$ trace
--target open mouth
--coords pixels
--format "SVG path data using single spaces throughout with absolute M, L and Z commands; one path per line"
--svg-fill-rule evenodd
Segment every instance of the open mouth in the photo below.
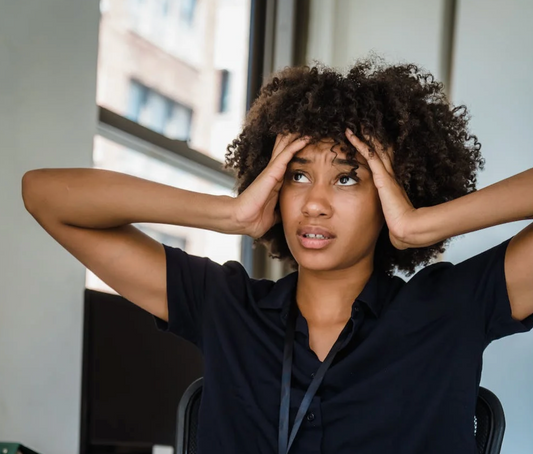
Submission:
M 319 234 L 302 234 L 298 236 L 300 244 L 306 249 L 321 249 L 326 247 L 335 240 L 333 239 L 335 238 Z
M 319 234 L 314 234 L 308 233 L 310 234 L 305 234 L 302 236 L 306 238 L 319 239 L 323 240 L 326 239 L 331 239 L 331 237 Z

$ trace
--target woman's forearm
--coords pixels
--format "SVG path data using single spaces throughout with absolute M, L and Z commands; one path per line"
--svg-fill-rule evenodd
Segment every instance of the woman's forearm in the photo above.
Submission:
M 187 191 L 125 174 L 98 169 L 78 168 L 40 169 L 27 172 L 22 179 L 22 194 L 26 208 L 36 218 L 51 217 L 65 224 L 85 228 L 110 228 L 133 223 L 145 222 L 169 224 L 206 229 L 226 233 L 240 233 L 233 218 L 233 198 L 229 196 L 217 196 Z
M 408 242 L 414 247 L 425 247 L 451 237 L 510 222 L 533 219 L 533 169 L 529 169 L 479 190 L 450 201 L 430 207 L 424 207 L 418 210 L 417 222 L 413 223 Z

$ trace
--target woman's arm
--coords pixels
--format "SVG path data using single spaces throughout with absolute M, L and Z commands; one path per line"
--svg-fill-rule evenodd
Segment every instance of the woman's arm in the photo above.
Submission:
M 239 233 L 236 229 L 231 208 L 234 198 L 227 196 L 216 196 L 183 190 L 121 173 L 104 170 L 79 168 L 80 169 L 42 169 L 30 171 L 23 176 L 22 193 L 26 209 L 37 219 L 51 219 L 71 226 L 96 229 L 112 228 L 139 222 L 160 223 L 196 227 L 226 233 Z
M 411 224 L 412 228 L 406 242 L 417 247 L 433 244 L 444 239 L 493 226 L 520 220 L 533 219 L 533 168 L 457 199 L 432 207 L 421 208 L 417 210 L 417 216 Z M 529 224 L 511 239 L 505 254 L 505 277 L 513 318 L 521 321 L 533 313 L 533 224 Z
M 420 247 L 431 245 L 447 238 L 510 222 L 529 219 L 533 219 L 533 168 L 523 172 L 457 199 L 431 207 L 426 207 L 418 209 L 416 221 L 411 223 L 408 242 Z
M 250 186 L 238 197 L 216 196 L 183 190 L 120 173 L 94 169 L 43 169 L 27 172 L 22 179 L 22 194 L 25 207 L 47 232 L 78 260 L 118 293 L 163 320 L 168 320 L 166 277 L 166 258 L 163 246 L 131 225 L 138 222 L 161 223 L 206 229 L 228 234 L 244 234 L 259 238 L 279 220 L 275 210 L 279 191 L 287 165 L 293 155 L 305 146 L 306 141 L 294 135 L 278 136 L 269 164 Z
M 168 320 L 166 276 L 166 259 L 163 246 L 131 225 L 136 222 L 165 223 L 199 227 L 233 234 L 236 229 L 232 221 L 232 198 L 193 193 L 116 172 L 92 169 L 43 169 L 28 172 L 23 176 L 22 193 L 26 208 L 43 228 L 63 247 L 113 289 L 130 301 L 163 320 Z
M 533 219 L 533 169 L 527 170 L 482 189 L 453 200 L 434 206 L 415 209 L 410 202 L 403 188 L 397 183 L 392 164 L 394 157 L 393 150 L 379 147 L 376 153 L 370 154 L 368 147 L 357 138 L 351 131 L 347 130 L 347 137 L 368 162 L 373 174 L 373 179 L 379 193 L 381 203 L 393 245 L 399 249 L 425 247 L 455 236 L 497 225 L 520 220 Z M 505 277 L 513 318 L 522 320 L 533 313 L 533 223 L 529 225 L 512 238 L 507 248 L 505 256 Z

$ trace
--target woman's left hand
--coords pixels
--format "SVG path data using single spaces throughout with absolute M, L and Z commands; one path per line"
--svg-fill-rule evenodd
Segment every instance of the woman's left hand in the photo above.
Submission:
M 377 143 L 375 147 L 375 152 L 371 153 L 369 147 L 359 139 L 355 135 L 350 129 L 346 129 L 346 136 L 350 142 L 367 161 L 372 173 L 374 183 L 377 188 L 386 222 L 389 229 L 390 240 L 395 248 L 402 250 L 415 246 L 410 240 L 410 232 L 414 231 L 413 226 L 416 221 L 418 210 L 414 208 L 407 195 L 404 189 L 397 181 L 392 167 L 393 155 L 393 151 L 391 147 L 385 149 L 381 144 Z

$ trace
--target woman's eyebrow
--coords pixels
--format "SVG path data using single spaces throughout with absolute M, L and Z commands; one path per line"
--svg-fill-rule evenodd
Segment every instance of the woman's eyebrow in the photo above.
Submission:
M 340 158 L 336 158 L 333 160 L 333 164 L 353 167 L 356 166 L 361 166 L 365 168 L 369 171 L 371 170 L 368 165 L 364 163 L 354 160 L 348 160 Z M 290 164 L 296 163 L 303 164 L 311 164 L 313 161 L 309 159 L 301 157 L 294 156 L 289 163 Z
M 363 167 L 369 171 L 370 171 L 370 169 L 368 165 L 359 161 L 353 160 L 347 160 L 345 159 L 337 158 L 333 160 L 333 163 L 336 164 L 354 167 L 355 166 L 359 166 Z
M 297 163 L 302 164 L 309 164 L 313 162 L 313 161 L 310 160 L 305 158 L 295 156 L 290 160 L 289 164 Z
M 357 165 L 362 166 L 368 170 L 370 169 L 367 164 L 359 161 L 345 159 L 339 158 L 335 158 L 332 163 L 343 166 L 350 166 L 352 167 Z M 300 164 L 312 164 L 314 161 L 310 159 L 299 157 L 301 156 L 294 156 L 289 162 L 289 164 L 297 163 Z

